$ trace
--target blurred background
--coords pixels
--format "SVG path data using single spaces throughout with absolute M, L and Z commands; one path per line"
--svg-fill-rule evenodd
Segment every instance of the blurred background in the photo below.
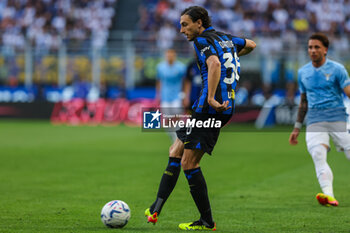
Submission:
M 308 62 L 307 47 L 307 38 L 314 32 L 323 32 L 328 35 L 331 43 L 327 56 L 345 65 L 349 73 L 350 67 L 349 41 L 350 37 L 350 0 L 298 0 L 294 1 L 280 0 L 100 0 L 93 1 L 82 0 L 0 0 L 0 117 L 33 118 L 51 119 L 53 122 L 70 124 L 99 123 L 137 123 L 140 115 L 139 107 L 148 107 L 156 104 L 156 68 L 158 63 L 164 59 L 164 52 L 169 48 L 175 48 L 178 60 L 188 66 L 194 58 L 193 46 L 179 32 L 179 20 L 181 11 L 190 5 L 200 5 L 208 9 L 214 28 L 241 37 L 253 39 L 257 44 L 256 50 L 247 56 L 241 58 L 241 76 L 236 95 L 237 116 L 233 121 L 244 122 L 255 122 L 257 128 L 276 124 L 290 124 L 294 122 L 299 97 L 297 85 L 297 69 Z

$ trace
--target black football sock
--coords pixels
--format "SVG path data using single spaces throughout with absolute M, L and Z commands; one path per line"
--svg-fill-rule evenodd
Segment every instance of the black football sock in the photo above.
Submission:
M 159 215 L 164 204 L 170 195 L 174 188 L 177 182 L 181 168 L 181 160 L 180 158 L 176 158 L 170 157 L 169 160 L 168 165 L 162 177 L 159 187 L 156 201 L 154 202 L 150 208 L 150 212 L 152 213 L 157 212 L 158 214 Z
M 184 172 L 189 184 L 192 197 L 201 215 L 201 219 L 200 219 L 205 225 L 209 227 L 213 227 L 214 226 L 214 222 L 213 222 L 211 210 L 206 183 L 203 175 L 201 171 L 200 167 L 195 169 L 185 170 Z

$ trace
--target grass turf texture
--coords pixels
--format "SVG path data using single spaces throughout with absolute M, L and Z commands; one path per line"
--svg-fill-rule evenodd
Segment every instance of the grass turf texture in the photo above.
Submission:
M 54 126 L 47 122 L 1 120 L 0 125 L 0 232 L 167 232 L 178 232 L 177 227 L 179 223 L 198 219 L 199 215 L 190 195 L 188 185 L 182 172 L 180 176 L 177 186 L 165 206 L 156 226 L 145 223 L 144 210 L 154 201 L 160 179 L 167 162 L 169 139 L 164 133 L 146 133 L 137 128 L 129 128 L 123 125 L 114 127 L 92 126 Z M 289 146 L 288 141 L 290 127 L 278 128 L 280 132 L 254 132 L 252 126 L 237 125 L 230 129 L 239 131 L 222 133 L 212 156 L 204 156 L 201 166 L 207 182 L 214 218 L 217 223 L 218 232 L 350 232 L 350 200 L 348 195 L 350 191 L 349 177 L 350 163 L 342 153 L 338 153 L 333 150 L 329 153 L 328 160 L 335 177 L 335 194 L 341 206 L 334 208 L 321 207 L 316 201 L 315 194 L 320 191 L 315 175 L 312 161 L 305 148 L 304 134 L 300 135 L 299 146 Z M 100 220 L 100 211 L 105 203 L 116 198 L 127 202 L 131 209 L 131 220 L 124 229 L 107 229 Z

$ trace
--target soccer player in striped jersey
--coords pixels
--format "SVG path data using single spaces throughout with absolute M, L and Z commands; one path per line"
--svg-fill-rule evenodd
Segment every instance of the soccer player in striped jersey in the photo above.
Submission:
M 299 69 L 298 74 L 299 87 L 301 94 L 301 98 L 296 122 L 289 139 L 290 145 L 296 145 L 302 123 L 307 112 L 306 131 L 306 138 L 307 148 L 314 162 L 316 173 L 322 192 L 317 194 L 316 198 L 321 205 L 330 206 L 338 206 L 338 201 L 335 199 L 333 191 L 333 173 L 327 162 L 327 153 L 330 149 L 329 139 L 331 136 L 338 151 L 343 151 L 348 159 L 350 159 L 350 135 L 346 130 L 346 113 L 343 101 L 343 92 L 350 98 L 350 80 L 347 72 L 343 65 L 327 58 L 326 57 L 328 51 L 329 41 L 326 35 L 319 33 L 315 33 L 308 39 L 308 53 L 311 61 Z
M 197 125 L 194 127 L 183 128 L 177 131 L 177 139 L 170 148 L 168 165 L 163 175 L 160 183 L 156 200 L 145 212 L 148 222 L 156 222 L 163 206 L 176 184 L 180 171 L 180 164 L 186 176 L 190 188 L 190 192 L 200 214 L 200 219 L 196 221 L 180 224 L 179 228 L 183 230 L 216 230 L 216 225 L 213 219 L 208 194 L 206 183 L 199 164 L 202 157 L 205 153 L 211 154 L 219 136 L 220 130 L 230 119 L 234 110 L 234 101 L 236 84 L 239 79 L 240 69 L 239 57 L 249 53 L 257 46 L 252 40 L 235 37 L 231 35 L 215 31 L 211 24 L 208 13 L 204 8 L 197 6 L 193 6 L 186 9 L 182 12 L 180 21 L 181 27 L 181 32 L 187 37 L 188 41 L 193 41 L 202 78 L 202 89 L 199 97 L 192 107 L 193 111 L 192 118 L 197 122 L 205 122 L 213 119 L 220 124 L 204 129 Z

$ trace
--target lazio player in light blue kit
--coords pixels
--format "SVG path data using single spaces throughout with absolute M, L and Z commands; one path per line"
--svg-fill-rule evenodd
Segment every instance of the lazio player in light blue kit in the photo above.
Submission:
M 320 33 L 315 33 L 309 38 L 308 45 L 308 53 L 311 61 L 298 70 L 298 80 L 301 96 L 297 119 L 289 139 L 290 145 L 295 145 L 298 143 L 297 139 L 306 114 L 308 113 L 306 121 L 307 126 L 306 131 L 306 141 L 308 150 L 312 157 L 315 167 L 316 173 L 322 192 L 317 194 L 316 198 L 321 205 L 330 206 L 338 206 L 339 202 L 335 199 L 333 191 L 333 173 L 327 162 L 327 153 L 330 149 L 329 139 L 331 136 L 338 151 L 343 151 L 350 161 L 350 135 L 346 130 L 346 113 L 343 101 L 343 92 L 350 98 L 350 81 L 349 76 L 344 66 L 336 62 L 326 58 L 329 44 L 328 37 Z
M 168 49 L 165 54 L 165 60 L 157 65 L 157 81 L 156 85 L 157 93 L 157 97 L 160 101 L 161 110 L 163 114 L 168 115 L 182 114 L 182 92 L 183 80 L 185 76 L 186 70 L 186 66 L 181 62 L 176 60 L 176 51 L 173 49 Z M 168 134 L 173 142 L 177 139 L 176 134 L 177 133 L 168 131 Z
M 168 105 L 163 107 L 181 107 L 181 100 L 182 85 L 186 70 L 186 66 L 181 62 L 176 60 L 176 52 L 172 49 L 168 49 L 165 54 L 166 60 L 161 62 L 157 66 L 157 88 L 158 94 L 160 98 L 161 104 Z

